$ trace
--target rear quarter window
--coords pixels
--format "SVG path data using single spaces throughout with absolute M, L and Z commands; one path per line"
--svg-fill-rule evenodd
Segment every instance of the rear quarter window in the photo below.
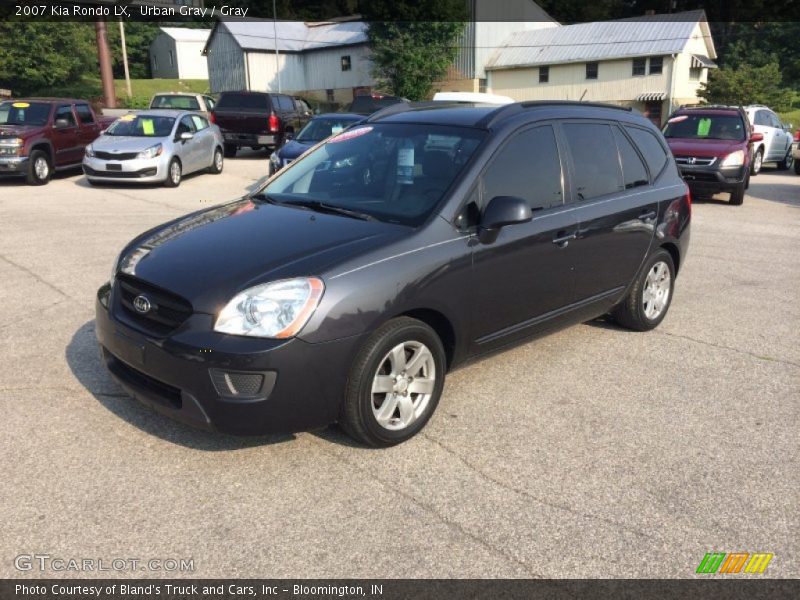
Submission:
M 564 123 L 563 128 L 574 164 L 574 185 L 578 201 L 583 201 L 623 190 L 622 175 L 615 143 L 610 125 L 602 123 Z
M 270 109 L 269 97 L 265 94 L 252 94 L 226 93 L 221 96 L 215 108 L 218 109 L 233 109 L 251 111 L 268 112 Z
M 668 160 L 667 151 L 659 140 L 656 135 L 649 131 L 637 127 L 625 125 L 624 127 L 638 148 L 645 160 L 649 168 L 651 175 L 654 180 L 662 171 L 666 165 Z

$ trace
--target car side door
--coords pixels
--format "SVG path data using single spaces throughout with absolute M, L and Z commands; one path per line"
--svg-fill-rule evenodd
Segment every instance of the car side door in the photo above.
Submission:
M 773 139 L 773 156 L 775 161 L 782 161 L 790 150 L 791 146 L 791 135 L 786 132 L 783 124 L 777 114 L 770 112 L 769 114 L 770 122 L 774 130 Z
M 465 210 L 473 212 L 476 221 L 491 199 L 500 196 L 513 196 L 524 199 L 530 204 L 533 216 L 531 221 L 502 228 L 496 240 L 487 244 L 480 242 L 477 235 L 473 241 L 473 293 L 471 307 L 472 352 L 480 354 L 536 332 L 561 316 L 574 299 L 574 257 L 571 239 L 578 227 L 574 211 L 564 208 L 563 199 L 568 192 L 563 155 L 552 122 L 525 127 L 510 134 L 494 153 L 481 173 Z
M 763 140 L 764 151 L 763 160 L 766 161 L 774 160 L 774 150 L 773 146 L 775 129 L 772 125 L 768 110 L 764 109 L 759 109 L 755 111 L 754 124 L 754 130 L 762 134 L 764 139 Z
M 54 116 L 52 141 L 54 149 L 54 165 L 58 167 L 80 163 L 83 157 L 84 148 L 79 139 L 79 127 L 71 104 L 62 104 L 57 106 Z
M 208 120 L 204 117 L 200 115 L 193 115 L 191 116 L 195 129 L 195 137 L 190 141 L 197 146 L 198 168 L 205 168 L 212 165 L 215 146 L 215 139 L 212 130 L 210 129 Z
M 196 142 L 196 132 L 191 115 L 184 115 L 179 119 L 174 136 L 174 146 L 176 150 L 176 155 L 180 158 L 182 165 L 182 169 L 184 174 L 192 172 L 198 169 L 200 160 L 198 145 Z M 191 133 L 194 137 L 189 140 L 182 140 L 181 137 L 184 133 Z
M 561 127 L 568 153 L 573 189 L 572 201 L 579 225 L 578 238 L 574 244 L 576 301 L 586 306 L 602 306 L 618 299 L 634 278 L 646 256 L 653 238 L 657 221 L 660 195 L 653 185 L 644 160 L 634 143 L 618 124 L 612 121 L 563 121 Z M 658 143 L 654 135 L 646 130 L 636 127 L 636 133 L 650 136 Z M 663 149 L 665 163 L 667 152 Z
M 99 134 L 100 130 L 99 124 L 97 123 L 93 112 L 88 104 L 75 104 L 75 112 L 79 121 L 78 141 L 84 147 L 96 139 Z

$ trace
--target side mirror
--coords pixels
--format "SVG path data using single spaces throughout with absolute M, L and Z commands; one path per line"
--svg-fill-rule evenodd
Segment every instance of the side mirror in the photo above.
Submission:
M 54 124 L 54 128 L 57 129 L 63 129 L 69 127 L 70 125 L 69 121 L 66 119 L 56 119 Z
M 521 198 L 510 196 L 499 196 L 492 198 L 484 210 L 479 223 L 478 232 L 479 241 L 484 244 L 491 244 L 496 240 L 502 228 L 509 225 L 525 223 L 531 221 L 532 213 L 529 203 Z
M 751 136 L 750 138 L 750 142 L 758 142 L 763 140 L 764 138 L 763 134 L 758 132 L 754 132 Z
M 192 133 L 190 132 L 182 132 L 179 137 L 180 141 L 185 142 L 190 140 L 194 137 Z

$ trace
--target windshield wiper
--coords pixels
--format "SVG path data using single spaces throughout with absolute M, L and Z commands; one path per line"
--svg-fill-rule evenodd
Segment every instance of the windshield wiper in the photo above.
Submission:
M 314 200 L 293 199 L 285 201 L 277 199 L 263 192 L 251 196 L 251 200 L 261 201 L 276 205 L 287 206 L 293 206 L 318 212 L 337 214 L 353 218 L 368 221 L 377 219 L 369 214 L 355 210 L 337 206 Z

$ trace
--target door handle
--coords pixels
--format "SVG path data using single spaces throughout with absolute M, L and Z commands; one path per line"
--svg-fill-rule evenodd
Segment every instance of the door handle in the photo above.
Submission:
M 568 246 L 569 241 L 573 240 L 577 238 L 577 233 L 573 231 L 571 234 L 566 234 L 562 231 L 559 231 L 553 239 L 552 242 L 562 248 Z
M 657 212 L 653 210 L 645 212 L 639 215 L 638 219 L 644 221 L 655 219 L 657 215 Z

